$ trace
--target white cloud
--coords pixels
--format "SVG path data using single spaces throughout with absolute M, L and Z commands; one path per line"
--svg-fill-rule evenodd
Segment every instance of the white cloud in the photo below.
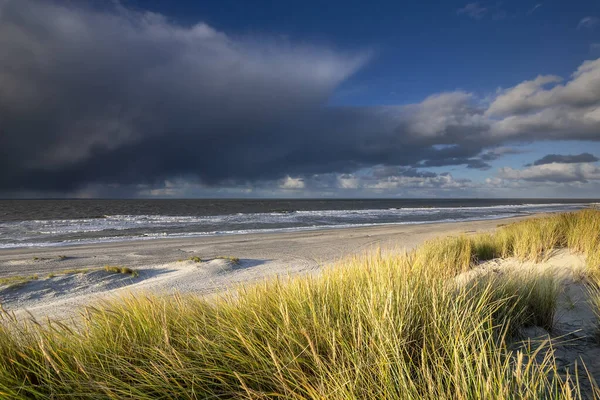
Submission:
M 406 127 L 408 132 L 416 136 L 429 137 L 439 137 L 448 135 L 448 127 L 478 127 L 483 128 L 487 123 L 482 116 L 480 111 L 474 105 L 474 99 L 472 94 L 460 91 L 436 94 L 428 97 L 420 103 L 406 106 L 402 108 L 402 120 Z
M 578 24 L 577 29 L 594 29 L 600 22 L 600 18 L 593 16 L 589 16 L 582 18 Z
M 288 176 L 282 180 L 279 186 L 280 188 L 288 190 L 297 190 L 304 189 L 305 187 L 305 183 L 303 179 L 299 178 L 293 178 L 289 176 Z
M 338 176 L 337 181 L 337 186 L 342 189 L 355 189 L 359 188 L 360 184 L 360 179 L 355 176 L 351 174 L 346 174 Z
M 565 164 L 563 163 L 553 163 L 549 164 L 537 165 L 522 169 L 515 169 L 508 167 L 499 169 L 498 177 L 502 179 L 542 182 L 569 183 L 578 182 L 586 182 L 592 180 L 600 180 L 600 168 L 591 163 Z
M 543 106 L 543 102 L 547 100 L 550 95 L 544 88 L 545 85 L 562 81 L 561 77 L 548 75 L 546 76 L 539 76 L 533 80 L 523 82 L 510 89 L 501 92 L 490 105 L 486 111 L 486 115 L 505 115 L 517 112 L 525 112 L 536 107 Z
M 460 180 L 455 179 L 450 173 L 429 177 L 390 176 L 386 178 L 382 178 L 378 180 L 368 181 L 363 184 L 366 189 L 382 190 L 405 189 L 428 189 L 432 188 L 439 189 L 462 189 L 472 186 L 470 180 L 458 179 Z
M 570 80 L 564 84 L 557 84 L 562 80 L 556 76 L 540 76 L 534 80 L 524 82 L 512 88 L 502 91 L 490 105 L 485 114 L 489 119 L 491 128 L 490 132 L 496 137 L 546 140 L 551 139 L 565 139 L 596 140 L 600 139 L 600 59 L 589 61 L 585 61 L 572 75 Z M 557 83 L 552 87 L 546 88 L 547 84 Z
M 480 2 L 474 2 L 472 3 L 467 3 L 464 7 L 457 10 L 457 14 L 462 15 L 460 14 L 465 14 L 470 17 L 476 19 L 481 19 L 488 11 L 488 9 L 480 4 Z
M 456 179 L 450 174 L 446 173 L 442 174 L 438 174 L 410 169 L 387 167 L 377 167 L 363 171 L 361 175 L 347 174 L 337 176 L 338 187 L 345 189 L 360 189 L 367 192 L 388 192 L 392 194 L 400 189 L 404 190 L 409 189 L 461 189 L 472 187 L 472 181 L 465 179 Z
M 544 4 L 541 3 L 539 3 L 533 6 L 526 14 L 526 15 L 530 15 L 534 13 L 537 10 Z
M 555 106 L 580 108 L 600 103 L 600 59 L 584 61 L 572 75 L 572 79 L 565 84 L 557 84 L 548 90 L 544 87 L 549 84 L 561 82 L 562 78 L 553 75 L 539 76 L 534 80 L 524 82 L 514 87 L 504 91 L 493 101 L 485 114 L 498 116 L 498 115 L 521 114 Z

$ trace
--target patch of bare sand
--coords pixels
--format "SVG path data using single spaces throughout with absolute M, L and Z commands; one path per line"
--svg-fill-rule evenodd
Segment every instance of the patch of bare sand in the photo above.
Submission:
M 540 327 L 535 326 L 522 329 L 519 338 L 515 339 L 514 348 L 535 348 L 544 343 L 549 343 L 549 351 L 553 352 L 560 373 L 573 376 L 577 368 L 583 398 L 593 398 L 592 388 L 595 384 L 590 377 L 600 377 L 600 341 L 598 335 L 598 319 L 593 310 L 585 276 L 586 265 L 584 256 L 565 250 L 556 250 L 546 261 L 537 263 L 519 261 L 513 258 L 492 260 L 483 263 L 475 268 L 456 277 L 457 282 L 463 283 L 492 276 L 500 278 L 509 274 L 550 274 L 554 277 L 559 288 L 559 293 L 553 327 L 550 332 Z M 537 355 L 538 361 L 544 357 L 546 353 L 542 352 Z

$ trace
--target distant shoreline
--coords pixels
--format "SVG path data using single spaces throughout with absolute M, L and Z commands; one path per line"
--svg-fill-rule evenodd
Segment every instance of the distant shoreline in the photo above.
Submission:
M 245 238 L 250 241 L 254 236 L 272 237 L 282 235 L 306 234 L 335 231 L 387 228 L 391 229 L 405 227 L 413 227 L 437 225 L 462 224 L 511 220 L 519 220 L 552 213 L 561 213 L 566 211 L 540 213 L 502 216 L 464 220 L 401 222 L 343 225 L 327 225 L 311 227 L 297 227 L 274 229 L 259 229 L 247 232 L 217 233 L 211 234 L 199 233 L 195 235 L 140 237 L 123 237 L 116 239 L 83 241 L 79 243 L 71 242 L 67 244 L 60 243 L 36 246 L 20 246 L 0 248 L 0 255 L 7 253 L 13 253 L 63 252 L 73 249 L 92 247 L 116 247 L 146 245 L 152 246 L 152 243 L 163 242 L 167 243 L 174 242 L 191 242 L 221 238 Z
M 495 220 L 409 225 L 397 225 L 328 229 L 271 234 L 265 233 L 178 239 L 163 239 L 57 247 L 6 249 L 0 251 L 0 278 L 19 276 L 38 276 L 42 279 L 65 270 L 94 269 L 102 268 L 106 265 L 121 266 L 140 271 L 140 277 L 133 280 L 134 285 L 129 285 L 120 289 L 118 284 L 96 292 L 79 295 L 77 291 L 69 291 L 55 296 L 31 301 L 26 299 L 8 306 L 9 310 L 27 309 L 37 316 L 66 317 L 80 306 L 127 291 L 139 289 L 154 292 L 176 292 L 204 294 L 220 292 L 239 284 L 254 282 L 279 276 L 291 276 L 319 272 L 323 266 L 349 256 L 362 254 L 377 247 L 385 252 L 401 252 L 415 247 L 430 239 L 447 236 L 492 231 L 501 225 L 541 215 L 539 214 Z M 196 265 L 188 260 L 195 257 L 208 260 L 218 257 L 233 257 L 241 259 L 239 265 L 226 271 L 206 271 L 202 274 L 196 270 Z
M 146 241 L 160 239 L 177 239 L 256 234 L 274 234 L 377 226 L 415 225 L 501 219 L 539 213 L 562 212 L 573 211 L 591 206 L 595 203 L 563 203 L 545 202 L 537 204 L 488 201 L 417 202 L 380 200 L 323 202 L 287 201 L 238 202 L 187 200 L 157 203 L 143 200 L 130 202 L 114 201 L 96 201 L 92 203 L 70 202 L 38 202 L 34 204 L 23 202 L 12 203 L 0 202 L 0 251 L 13 248 L 67 247 L 84 244 Z
M 488 218 L 483 218 L 459 220 L 433 221 L 405 222 L 374 223 L 370 224 L 332 225 L 328 225 L 305 227 L 296 227 L 272 229 L 257 229 L 246 232 L 204 233 L 181 235 L 182 236 L 175 235 L 167 237 L 155 236 L 149 236 L 123 237 L 120 239 L 112 238 L 84 241 L 77 243 L 72 242 L 65 244 L 60 242 L 49 244 L 45 244 L 29 246 L 0 247 L 0 252 L 7 250 L 29 249 L 33 251 L 40 249 L 67 249 L 72 247 L 131 243 L 133 245 L 150 241 L 191 240 L 196 240 L 200 238 L 237 236 L 260 235 L 273 235 L 334 230 L 352 229 L 356 229 L 376 227 L 411 226 L 441 224 L 463 223 L 483 221 L 488 221 L 503 220 L 515 218 L 521 218 L 522 216 L 508 215 L 510 216 L 500 216 Z M 524 214 L 523 216 L 530 216 L 536 214 Z M 555 213 L 565 212 L 563 211 L 557 211 Z

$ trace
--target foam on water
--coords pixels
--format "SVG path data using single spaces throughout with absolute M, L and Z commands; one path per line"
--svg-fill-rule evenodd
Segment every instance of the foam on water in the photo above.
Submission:
M 221 235 L 299 231 L 328 228 L 336 228 L 380 225 L 409 224 L 496 219 L 531 213 L 566 211 L 579 209 L 589 205 L 585 203 L 573 204 L 552 203 L 546 204 L 499 205 L 479 207 L 431 207 L 341 210 L 303 210 L 288 212 L 238 213 L 225 215 L 193 216 L 143 215 L 107 215 L 101 218 L 56 219 L 52 220 L 31 220 L 0 223 L 0 248 L 61 246 L 77 244 L 139 240 L 149 240 L 159 238 L 178 238 Z

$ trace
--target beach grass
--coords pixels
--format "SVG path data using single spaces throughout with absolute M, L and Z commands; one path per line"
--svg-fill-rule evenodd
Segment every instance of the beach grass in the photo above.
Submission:
M 104 268 L 105 271 L 113 273 L 122 274 L 126 274 L 135 277 L 139 276 L 139 272 L 138 271 L 128 267 L 120 266 L 116 266 L 106 265 Z
M 497 257 L 516 257 L 522 260 L 540 261 L 550 256 L 555 249 L 568 248 L 586 255 L 590 279 L 598 275 L 600 211 L 586 210 L 580 212 L 548 216 L 506 225 L 494 233 L 437 239 L 401 256 L 375 252 L 341 261 L 318 275 L 270 280 L 210 299 L 190 295 L 162 296 L 132 296 L 86 308 L 77 328 L 53 321 L 48 324 L 19 322 L 6 313 L 0 328 L 0 397 L 8 399 L 37 398 L 90 398 L 183 399 L 210 398 L 369 399 L 373 398 L 400 399 L 574 399 L 581 398 L 577 371 L 560 371 L 547 342 L 535 347 L 512 345 L 522 327 L 538 325 L 551 332 L 559 287 L 551 275 L 510 272 L 499 278 L 492 276 L 461 283 L 452 278 L 482 261 Z
M 217 259 L 221 259 L 229 261 L 234 264 L 236 264 L 236 265 L 240 263 L 240 259 L 238 257 L 228 256 L 218 256 L 214 258 Z
M 587 287 L 588 288 L 589 300 L 593 311 L 598 319 L 598 323 L 596 329 L 596 339 L 599 344 L 600 342 L 600 280 L 596 274 L 590 281 Z
M 56 271 L 45 276 L 49 279 L 59 276 L 82 274 L 103 270 L 112 273 L 127 274 L 133 277 L 139 276 L 139 271 L 127 267 L 117 266 L 108 266 L 108 265 L 103 268 L 81 268 Z M 39 275 L 35 274 L 33 275 L 23 275 L 11 276 L 3 278 L 0 278 L 0 286 L 4 286 L 8 288 L 12 288 L 19 287 L 29 282 L 40 279 Z
M 8 288 L 14 288 L 19 287 L 28 282 L 33 281 L 39 279 L 39 276 L 36 274 L 32 275 L 22 276 L 13 276 L 2 278 L 0 278 L 0 286 L 4 286 Z
M 217 256 L 213 258 L 216 259 L 221 259 L 229 261 L 234 264 L 239 264 L 241 260 L 237 257 L 229 256 Z M 198 256 L 191 256 L 188 260 L 192 261 L 196 263 L 200 263 L 204 261 L 203 260 L 202 258 Z M 179 259 L 178 262 L 181 262 L 185 260 Z M 211 259 L 207 259 L 207 261 L 209 260 Z

